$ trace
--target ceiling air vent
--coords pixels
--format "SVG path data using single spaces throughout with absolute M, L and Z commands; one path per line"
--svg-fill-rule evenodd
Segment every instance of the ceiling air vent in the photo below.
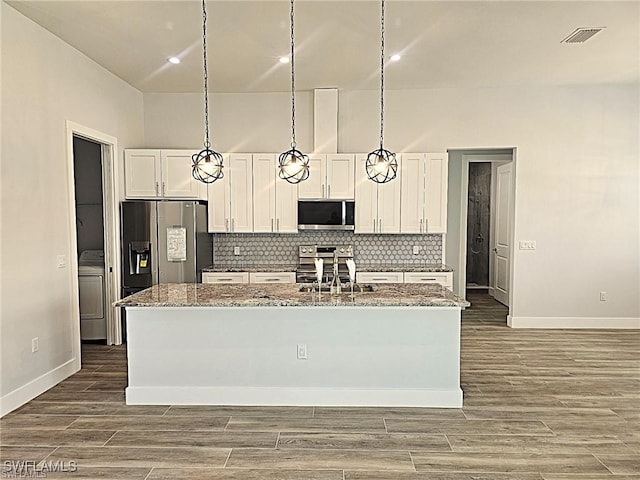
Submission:
M 561 43 L 583 43 L 590 39 L 596 34 L 606 27 L 583 27 L 577 29 L 568 36 L 561 41 Z

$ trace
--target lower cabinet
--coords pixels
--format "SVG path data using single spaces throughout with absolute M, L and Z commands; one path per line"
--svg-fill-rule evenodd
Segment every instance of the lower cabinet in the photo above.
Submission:
M 202 272 L 202 283 L 213 283 L 236 284 L 244 284 L 249 283 L 249 272 Z
M 285 284 L 296 283 L 295 272 L 203 272 L 202 277 L 202 283 L 243 284 L 278 284 L 276 283 Z
M 250 272 L 249 275 L 249 283 L 256 284 L 269 283 L 273 284 L 276 283 L 285 284 L 296 283 L 296 276 L 295 272 Z
M 453 272 L 404 272 L 404 283 L 437 283 L 442 285 L 442 286 L 451 290 L 453 286 Z
M 403 283 L 403 272 L 356 272 L 356 283 Z

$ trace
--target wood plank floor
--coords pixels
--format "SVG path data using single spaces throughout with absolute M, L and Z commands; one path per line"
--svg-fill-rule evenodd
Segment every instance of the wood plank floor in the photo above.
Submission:
M 599 330 L 512 330 L 505 326 L 506 309 L 483 293 L 471 293 L 472 307 L 463 313 L 461 372 L 465 400 L 463 409 L 388 408 L 125 406 L 124 391 L 127 381 L 125 348 L 83 344 L 83 367 L 80 372 L 0 420 L 0 454 L 3 478 L 20 472 L 16 461 L 46 462 L 42 465 L 68 469 L 75 461 L 77 472 L 47 472 L 46 478 L 100 479 L 377 480 L 628 480 L 640 478 L 640 331 Z

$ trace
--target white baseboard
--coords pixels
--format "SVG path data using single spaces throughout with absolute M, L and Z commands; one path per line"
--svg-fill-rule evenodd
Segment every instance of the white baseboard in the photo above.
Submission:
M 462 408 L 463 392 L 459 387 L 448 390 L 414 389 L 370 389 L 263 387 L 133 387 L 126 387 L 126 404 L 131 405 L 245 405 L 330 406 L 388 406 L 454 408 Z
M 80 370 L 80 363 L 75 357 L 63 364 L 18 388 L 0 398 L 0 417 L 1 417 L 23 405 L 52 387 L 71 375 Z
M 640 318 L 628 317 L 523 317 L 514 317 L 509 315 L 507 318 L 507 325 L 512 328 L 552 329 L 640 329 Z

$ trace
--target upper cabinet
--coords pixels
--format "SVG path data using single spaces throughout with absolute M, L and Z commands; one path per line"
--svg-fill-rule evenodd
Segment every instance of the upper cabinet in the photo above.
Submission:
M 401 228 L 401 233 L 445 233 L 447 220 L 446 213 L 447 207 L 448 155 L 444 153 L 410 154 L 404 153 L 402 157 L 402 165 Z
M 278 177 L 277 154 L 253 154 L 253 231 L 257 233 L 297 233 L 297 209 L 298 185 L 290 183 Z
M 163 150 L 141 149 L 127 149 L 125 153 L 125 198 L 132 199 L 207 199 L 206 185 L 194 179 L 191 173 L 192 155 L 198 152 L 191 150 Z
M 355 197 L 354 160 L 354 154 L 321 154 L 317 155 L 311 154 L 309 157 L 310 174 L 308 179 L 299 184 L 298 193 L 300 199 L 352 199 Z
M 223 178 L 208 184 L 208 232 L 234 233 L 246 233 L 253 232 L 253 163 L 251 154 L 225 154 L 223 161 Z
M 402 166 L 398 168 L 398 176 L 389 182 L 380 184 L 369 179 L 366 174 L 365 165 L 367 156 L 366 154 L 357 156 L 357 171 L 355 189 L 355 233 L 400 233 L 401 179 L 403 177 Z

